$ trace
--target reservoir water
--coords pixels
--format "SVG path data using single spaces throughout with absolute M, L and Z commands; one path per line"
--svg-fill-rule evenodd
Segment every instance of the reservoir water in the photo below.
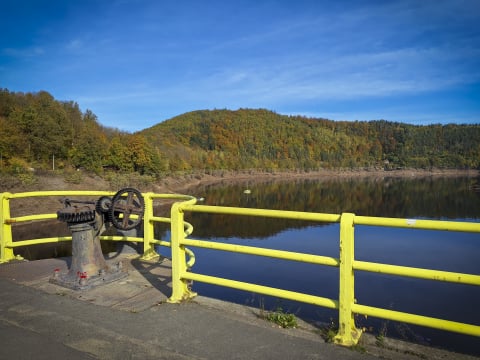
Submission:
M 480 195 L 473 190 L 478 180 L 474 178 L 366 178 L 318 180 L 301 180 L 255 184 L 247 182 L 234 185 L 205 186 L 194 190 L 194 195 L 203 198 L 206 205 L 214 205 L 316 212 L 338 214 L 351 211 L 355 215 L 478 222 L 480 218 Z M 480 234 L 357 226 L 355 230 L 355 258 L 359 260 L 473 274 L 480 274 Z M 366 305 L 480 325 L 480 287 L 368 273 L 355 271 L 355 296 L 358 303 Z M 191 238 L 300 252 L 339 258 L 339 225 L 237 216 L 187 213 L 185 219 L 195 227 Z M 192 248 L 196 256 L 193 272 L 338 299 L 338 269 L 328 267 L 197 248 Z M 480 338 L 390 321 L 359 316 L 356 320 L 358 326 L 375 335 L 383 335 L 434 346 L 480 355 Z M 192 289 L 199 294 L 273 311 L 278 307 L 303 319 L 320 323 L 338 322 L 338 315 L 336 311 L 314 306 L 202 283 L 195 282 Z

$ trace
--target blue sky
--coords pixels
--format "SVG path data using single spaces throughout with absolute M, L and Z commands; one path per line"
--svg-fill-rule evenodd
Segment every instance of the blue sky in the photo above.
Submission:
M 126 0 L 67 0 L 57 1 L 1 0 L 0 5 L 0 87 L 23 92 L 49 91 L 57 100 L 75 100 L 83 110 L 92 109 L 101 124 L 129 131 L 141 130 L 188 111 L 206 109 L 264 108 L 283 114 L 296 114 L 340 120 L 366 120 L 383 119 L 414 124 L 447 123 L 480 123 L 480 0 L 439 0 L 273 1 L 251 0 L 240 1 Z

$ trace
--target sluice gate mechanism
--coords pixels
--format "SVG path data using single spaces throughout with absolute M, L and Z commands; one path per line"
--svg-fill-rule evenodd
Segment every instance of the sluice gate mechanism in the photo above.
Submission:
M 142 223 L 144 212 L 144 200 L 140 192 L 133 188 L 126 188 L 117 192 L 112 198 L 105 196 L 100 197 L 97 201 L 84 201 L 67 199 L 63 200 L 64 207 L 57 212 L 57 219 L 66 223 L 72 233 L 72 259 L 68 272 L 63 274 L 56 269 L 49 282 L 75 290 L 84 290 L 121 279 L 128 275 L 120 262 L 112 266 L 107 263 L 102 252 L 99 235 L 105 230 L 107 225 L 111 224 L 120 232 L 134 229 Z

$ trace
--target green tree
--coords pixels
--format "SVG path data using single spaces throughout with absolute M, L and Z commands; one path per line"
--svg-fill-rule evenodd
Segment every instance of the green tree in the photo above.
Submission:
M 78 127 L 73 146 L 70 150 L 69 153 L 70 160 L 74 166 L 78 168 L 81 167 L 87 170 L 94 171 L 98 173 L 101 171 L 104 164 L 108 146 L 106 136 L 101 131 L 95 115 L 90 111 L 88 109 L 83 117 L 81 126 Z

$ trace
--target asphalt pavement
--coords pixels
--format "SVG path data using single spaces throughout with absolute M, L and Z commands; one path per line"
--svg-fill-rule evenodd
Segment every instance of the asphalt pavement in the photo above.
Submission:
M 70 359 L 256 359 L 387 359 L 398 360 L 439 359 L 444 360 L 479 359 L 472 357 L 385 338 L 379 347 L 373 335 L 363 334 L 359 345 L 351 349 L 325 342 L 319 334 L 318 328 L 299 320 L 299 329 L 284 329 L 261 318 L 257 309 L 199 296 L 182 304 L 171 304 L 165 301 L 170 294 L 171 269 L 168 261 L 148 263 L 134 258 L 124 260 L 129 269 L 129 278 L 86 291 L 69 290 L 48 282 L 53 268 L 67 269 L 68 260 L 54 259 L 0 265 L 0 359 Z
M 205 303 L 189 302 L 182 304 L 162 304 L 138 313 L 123 311 L 97 305 L 56 294 L 49 294 L 0 278 L 0 359 L 190 359 L 367 359 L 373 356 L 326 343 L 316 334 L 300 334 L 294 329 L 281 329 L 260 319 L 210 306 Z

